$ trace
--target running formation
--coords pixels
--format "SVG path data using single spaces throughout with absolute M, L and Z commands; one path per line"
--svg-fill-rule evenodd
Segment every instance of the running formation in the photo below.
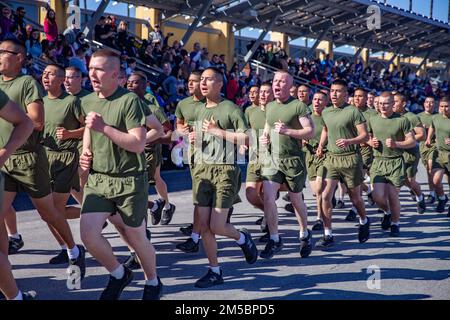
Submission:
M 288 209 L 296 214 L 299 231 L 299 258 L 312 258 L 315 250 L 323 250 L 335 245 L 332 226 L 334 208 L 342 202 L 342 194 L 347 193 L 353 205 L 346 217 L 348 221 L 359 221 L 357 232 L 360 244 L 370 240 L 371 219 L 366 215 L 365 194 L 369 205 L 378 205 L 383 228 L 393 237 L 400 236 L 401 222 L 400 188 L 407 185 L 421 215 L 427 210 L 445 211 L 448 199 L 442 186 L 444 175 L 450 176 L 450 109 L 448 96 L 436 101 L 429 96 L 425 102 L 425 112 L 418 115 L 405 111 L 406 98 L 399 93 L 383 92 L 377 98 L 360 87 L 350 93 L 346 81 L 335 79 L 330 89 L 314 92 L 306 85 L 295 86 L 292 76 L 286 71 L 277 71 L 272 81 L 250 88 L 251 106 L 244 111 L 222 97 L 223 77 L 219 69 L 211 68 L 191 72 L 188 83 L 190 96 L 177 104 L 175 133 L 152 95 L 146 94 L 147 79 L 145 73 L 135 72 L 130 75 L 125 86 L 119 86 L 120 58 L 109 50 L 97 50 L 90 61 L 89 76 L 95 92 L 91 93 L 81 88 L 81 71 L 74 67 L 64 69 L 57 65 L 47 65 L 42 78 L 44 94 L 39 83 L 20 72 L 27 53 L 23 45 L 13 40 L 5 40 L 0 45 L 0 159 L 2 183 L 0 221 L 0 292 L 8 299 L 34 299 L 36 292 L 21 292 L 15 282 L 7 256 L 19 252 L 24 243 L 18 228 L 12 204 L 17 192 L 26 192 L 61 248 L 61 252 L 49 260 L 49 264 L 67 266 L 83 279 L 87 276 L 85 264 L 86 251 L 109 272 L 109 280 L 99 299 L 116 301 L 133 279 L 133 270 L 142 268 L 145 278 L 142 300 L 159 300 L 163 292 L 163 282 L 157 274 L 156 254 L 148 227 L 149 217 L 152 225 L 170 223 L 176 209 L 169 201 L 167 186 L 159 174 L 162 161 L 161 145 L 182 137 L 187 145 L 184 155 L 192 176 L 193 223 L 179 230 L 189 238 L 175 247 L 185 253 L 198 252 L 201 240 L 208 260 L 208 272 L 193 284 L 197 289 L 215 286 L 224 283 L 217 247 L 216 234 L 234 239 L 246 263 L 253 264 L 259 259 L 271 259 L 283 250 L 282 231 L 279 227 L 277 201 L 281 191 L 287 191 Z M 230 221 L 234 204 L 240 202 L 241 174 L 237 161 L 243 159 L 248 161 L 245 186 L 246 201 L 263 213 L 258 220 L 263 234 L 258 240 L 266 244 L 260 253 L 249 230 L 235 227 Z M 109 242 L 101 233 L 109 222 L 113 225 L 130 251 L 130 257 L 122 265 L 117 259 Z M 316 222 L 308 228 L 307 211 L 302 192 L 308 181 L 317 200 Z M 430 194 L 425 196 L 415 178 L 420 158 L 427 171 Z M 75 244 L 67 219 L 80 219 L 81 244 Z M 155 184 L 160 199 L 152 201 L 148 199 L 148 184 Z M 312 231 L 324 232 L 321 240 L 313 244 Z M 66 205 L 71 194 L 82 207 Z M 336 202 L 335 193 L 339 188 L 341 194 Z

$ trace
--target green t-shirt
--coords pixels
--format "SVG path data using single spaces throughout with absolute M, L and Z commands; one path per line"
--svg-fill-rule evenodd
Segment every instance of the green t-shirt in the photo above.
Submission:
M 366 120 L 367 122 L 370 118 L 370 117 L 378 115 L 378 113 L 373 109 L 371 109 L 367 107 L 364 109 L 360 109 L 361 112 Z
M 92 92 L 87 90 L 83 88 L 81 88 L 80 92 L 79 92 L 75 95 L 73 96 L 79 97 L 77 98 L 82 99 L 88 95 L 92 93 Z
M 402 115 L 402 116 L 406 117 L 410 123 L 412 128 L 413 129 L 419 126 L 423 126 L 422 125 L 420 118 L 415 114 L 411 112 L 407 112 Z M 412 155 L 419 156 L 420 156 L 419 144 L 420 143 L 416 142 L 416 146 L 412 148 L 408 149 L 406 149 L 403 151 Z
M 324 124 L 323 119 L 321 115 L 318 115 L 313 112 L 311 115 L 311 118 L 314 124 L 315 131 L 314 132 L 314 137 L 311 139 L 307 140 L 306 144 L 305 145 L 305 151 L 307 150 L 311 153 L 315 153 L 319 144 Z M 324 148 L 324 151 L 326 151 L 326 148 Z
M 145 99 L 146 106 L 147 104 L 149 111 L 150 109 L 151 114 L 155 115 L 156 119 L 163 125 L 164 123 L 168 121 L 168 119 L 160 107 L 151 103 L 150 101 L 146 100 Z M 149 152 L 154 152 L 160 154 L 162 154 L 162 146 L 159 142 L 158 144 L 150 146 L 146 146 L 146 151 Z
M 12 80 L 7 81 L 3 80 L 3 76 L 0 77 L 0 89 L 3 90 L 8 97 L 26 112 L 27 112 L 27 105 L 36 101 L 42 101 L 42 88 L 35 79 L 27 75 L 20 75 Z M 35 151 L 40 144 L 42 136 L 42 131 L 34 131 L 24 144 L 20 148 L 12 154 L 18 154 L 31 151 Z M 14 126 L 1 118 L 0 120 L 0 136 L 4 139 L 3 137 L 7 137 L 8 141 Z M 3 146 L 6 142 L 2 141 Z
M 150 93 L 146 93 L 144 96 L 145 99 L 150 102 L 150 104 L 156 105 L 159 109 L 160 107 L 160 105 L 156 97 Z
M 437 146 L 438 150 L 450 152 L 450 146 L 449 146 L 445 143 L 445 139 L 450 137 L 450 118 L 444 116 L 444 115 L 440 114 L 436 114 L 432 119 L 432 127 L 434 128 L 435 132 Z
M 196 164 L 200 161 L 207 164 L 234 164 L 236 161 L 237 150 L 235 144 L 226 140 L 207 133 L 202 133 L 202 124 L 204 120 L 210 120 L 213 118 L 219 128 L 231 132 L 239 133 L 240 132 L 246 132 L 248 127 L 242 112 L 232 101 L 224 100 L 215 106 L 207 108 L 206 104 L 196 108 L 195 123 L 195 130 L 197 134 L 197 139 L 202 137 L 201 150 L 197 148 L 194 149 L 194 157 Z M 200 156 L 200 150 L 202 153 L 201 158 L 197 158 Z
M 44 96 L 45 124 L 42 144 L 51 150 L 56 151 L 72 150 L 78 147 L 79 139 L 73 139 L 59 140 L 56 136 L 56 131 L 57 127 L 63 127 L 68 130 L 73 130 L 78 129 L 82 126 L 79 120 L 81 117 L 81 112 L 80 99 L 65 92 L 63 92 L 57 99 L 51 99 L 47 96 Z
M 195 122 L 195 115 L 196 109 L 200 106 L 204 105 L 205 101 L 194 101 L 193 96 L 190 96 L 178 102 L 175 114 L 178 119 L 182 120 L 187 124 L 190 126 L 193 126 Z
M 430 114 L 424 111 L 418 114 L 419 118 L 425 129 L 426 133 L 426 138 L 428 135 L 428 129 L 431 127 L 432 123 L 432 119 L 435 114 Z M 420 144 L 420 151 L 422 152 L 428 149 L 435 147 L 436 142 L 435 140 L 435 136 L 432 137 L 430 148 L 426 146 L 426 141 L 421 141 Z
M 358 132 L 356 126 L 366 122 L 366 121 L 362 113 L 355 107 L 351 105 L 345 105 L 340 108 L 332 107 L 324 109 L 322 116 L 324 124 L 328 131 L 328 141 L 327 148 L 330 153 L 337 154 L 356 153 L 359 149 L 359 145 L 351 145 L 346 148 L 339 148 L 336 144 L 337 139 L 351 139 L 358 136 Z
M 372 117 L 368 120 L 368 131 L 372 133 L 373 137 L 377 138 L 380 143 L 379 147 L 374 149 L 374 157 L 380 157 L 393 158 L 402 156 L 404 151 L 399 148 L 390 148 L 386 146 L 386 139 L 390 138 L 396 141 L 404 141 L 406 134 L 410 133 L 413 129 L 408 119 L 394 112 L 389 118 L 384 118 L 379 115 Z
M 254 106 L 252 105 L 245 110 L 245 118 L 248 125 L 251 129 L 249 134 L 251 135 L 250 142 L 249 160 L 252 161 L 259 158 L 259 138 L 263 133 L 266 121 L 266 117 L 265 110 L 262 110 L 260 106 Z
M 134 94 L 119 86 L 116 91 L 110 96 L 105 99 L 99 98 L 95 92 L 85 97 L 81 102 L 81 109 L 84 116 L 93 111 L 102 115 L 104 122 L 108 125 L 122 132 L 127 132 L 131 129 L 145 126 L 145 117 L 143 111 L 146 107 L 140 98 Z M 130 174 L 144 172 L 146 167 L 144 153 L 135 153 L 127 151 L 114 143 L 106 136 L 91 129 L 91 147 L 93 155 L 92 169 L 97 172 L 107 174 Z
M 266 107 L 266 121 L 270 129 L 270 140 L 269 151 L 271 155 L 283 158 L 298 156 L 303 156 L 302 145 L 302 141 L 285 135 L 279 134 L 274 131 L 275 122 L 280 121 L 284 123 L 287 128 L 296 130 L 303 129 L 298 118 L 306 117 L 311 114 L 308 108 L 303 102 L 291 97 L 284 103 L 279 103 L 275 101 L 270 102 Z

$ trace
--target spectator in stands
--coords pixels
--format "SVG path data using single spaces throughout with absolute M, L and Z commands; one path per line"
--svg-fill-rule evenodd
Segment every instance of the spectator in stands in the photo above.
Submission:
M 72 45 L 72 46 L 75 51 L 82 46 L 83 43 L 84 45 L 85 34 L 83 32 L 79 32 L 76 36 L 75 38 L 75 42 Z
M 239 90 L 238 82 L 236 78 L 236 74 L 235 73 L 231 73 L 226 87 L 226 98 L 231 101 L 234 101 L 237 94 Z
M 207 48 L 205 47 L 204 47 L 201 52 L 201 56 L 199 66 L 200 69 L 205 69 L 210 67 L 211 65 L 209 59 L 209 53 Z
M 10 27 L 9 33 L 8 31 L 5 35 L 4 34 L 3 40 L 7 40 L 11 39 L 14 40 L 18 40 L 22 42 L 24 42 L 24 38 L 22 34 L 18 25 L 14 24 Z
M 68 45 L 72 45 L 74 44 L 76 40 L 76 36 L 80 33 L 81 30 L 76 27 L 78 26 L 74 23 L 76 22 L 74 20 L 69 27 L 64 30 L 63 34 L 65 37 L 66 41 Z
M 227 73 L 228 69 L 226 63 L 226 58 L 225 54 L 220 54 L 219 57 L 220 61 L 220 65 L 219 63 L 218 68 L 223 68 Z
M 46 39 L 50 42 L 54 42 L 57 40 L 58 34 L 58 28 L 55 17 L 56 17 L 55 11 L 51 9 L 49 9 L 46 14 L 46 16 L 44 20 L 44 32 L 46 36 Z
M 235 98 L 235 104 L 240 107 L 240 109 L 244 112 L 250 101 L 249 98 L 247 91 L 247 86 L 245 85 L 238 90 L 238 93 Z
M 42 54 L 42 46 L 39 40 L 39 36 L 40 36 L 39 30 L 35 29 L 33 29 L 31 33 L 31 35 L 30 39 L 26 40 L 25 44 L 27 49 L 28 54 L 35 58 L 39 58 Z
M 31 24 L 26 24 L 25 28 L 25 32 L 24 36 L 27 40 L 31 38 L 31 34 L 34 28 L 33 27 Z
M 113 47 L 114 45 L 115 32 L 111 29 L 111 25 L 106 23 L 106 18 L 103 16 L 101 16 L 94 29 L 94 34 L 95 32 L 94 39 L 97 41 L 109 47 Z
M 162 83 L 161 82 L 161 87 L 163 91 L 163 93 L 167 98 L 167 102 L 169 103 L 175 101 L 177 96 L 177 88 L 179 84 L 179 81 L 172 74 L 172 69 L 170 63 L 165 63 L 163 66 L 163 71 L 166 76 Z
M 76 55 L 73 57 L 69 59 L 69 66 L 73 66 L 78 68 L 81 72 L 83 76 L 87 76 L 88 72 L 86 62 L 85 51 L 81 47 L 76 50 Z
M 127 59 L 127 64 L 126 73 L 127 77 L 131 75 L 135 70 L 137 65 L 136 59 L 132 58 L 128 58 L 130 59 Z
M 19 28 L 21 33 L 25 36 L 26 34 L 26 28 L 25 30 L 26 25 L 25 21 L 24 21 L 26 13 L 25 8 L 21 6 L 17 7 L 15 16 L 14 17 L 15 24 L 18 25 Z
M 180 52 L 181 60 L 179 64 L 179 67 L 182 73 L 183 80 L 184 79 L 188 79 L 191 73 L 195 68 L 195 64 L 192 64 L 191 62 L 189 53 L 184 49 L 183 48 Z
M 2 10 L 2 14 L 0 18 L 0 41 L 4 40 L 6 35 L 10 34 L 11 30 L 11 28 L 14 24 L 11 11 L 8 7 L 3 7 Z
M 123 53 L 126 52 L 126 48 L 131 44 L 129 44 L 128 27 L 126 21 L 122 20 L 119 24 L 117 31 L 116 45 L 119 50 Z
M 56 57 L 56 51 L 55 44 L 50 42 L 47 40 L 41 42 L 43 51 L 41 58 L 46 64 L 58 64 Z
M 200 63 L 202 51 L 201 48 L 200 43 L 196 42 L 193 46 L 193 50 L 190 54 L 190 60 L 195 63 L 195 69 L 199 69 L 200 67 Z
M 164 37 L 159 24 L 157 24 L 154 26 L 154 30 L 149 33 L 149 38 L 151 39 L 152 43 L 160 43 L 162 46 L 164 42 Z

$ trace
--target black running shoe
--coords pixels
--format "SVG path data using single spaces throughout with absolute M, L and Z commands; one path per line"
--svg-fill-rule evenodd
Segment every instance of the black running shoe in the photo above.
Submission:
M 25 291 L 27 292 L 22 292 L 22 296 L 23 300 L 27 301 L 28 300 L 36 300 L 37 293 L 34 291 Z
M 338 200 L 335 207 L 337 209 L 341 209 L 345 207 L 345 203 L 341 200 Z
M 193 224 L 189 224 L 188 226 L 180 227 L 179 229 L 182 234 L 183 232 L 183 235 L 187 236 L 191 236 L 193 229 Z
M 170 208 L 168 209 L 163 209 L 161 223 L 161 225 L 168 225 L 171 221 L 173 217 L 173 215 L 176 209 L 176 206 L 172 204 L 168 204 L 170 205 Z
M 390 228 L 390 236 L 394 237 L 398 237 L 400 234 L 400 230 L 398 225 L 392 224 Z
M 369 239 L 370 233 L 370 220 L 367 216 L 367 223 L 363 225 L 359 224 L 358 231 L 358 239 L 360 243 L 364 243 L 365 242 Z
M 290 202 L 290 198 L 289 193 L 286 193 L 282 198 L 282 200 L 289 202 Z
M 419 214 L 423 214 L 426 210 L 426 204 L 424 196 L 422 194 L 422 200 L 418 202 L 417 203 L 417 210 Z
M 311 239 L 312 237 L 312 233 L 309 229 L 308 231 L 308 236 L 300 239 L 300 254 L 301 258 L 305 258 L 307 257 L 311 254 L 312 248 L 312 243 Z
M 445 211 L 445 207 L 448 201 L 448 198 L 445 194 L 445 198 L 444 200 L 440 200 L 438 197 L 438 203 L 436 209 L 437 212 L 440 213 L 444 212 Z
M 277 191 L 276 198 L 276 200 L 278 200 L 280 196 L 280 191 Z
M 262 218 L 257 219 L 255 222 L 256 225 L 261 225 L 263 221 L 264 217 L 260 217 Z
M 239 245 L 241 248 L 244 254 L 247 263 L 252 264 L 256 262 L 258 255 L 258 251 L 256 246 L 252 238 L 250 232 L 246 229 L 244 228 L 239 231 L 245 236 L 245 243 L 241 245 Z
M 147 227 L 145 231 L 146 232 L 146 236 L 149 241 L 151 241 L 151 232 Z
M 129 257 L 127 259 L 123 264 L 123 265 L 131 270 L 136 270 L 141 268 L 140 264 L 135 253 L 131 253 Z
M 49 260 L 49 264 L 50 264 L 54 265 L 65 264 L 69 262 L 69 257 L 66 249 L 62 249 L 59 254 Z
M 388 230 L 391 226 L 391 214 L 384 214 L 381 222 L 381 226 L 383 230 Z
M 357 212 L 356 212 L 352 209 L 350 209 L 348 214 L 345 219 L 347 221 L 352 222 L 356 221 L 357 217 Z
M 203 277 L 196 281 L 195 286 L 195 287 L 200 288 L 208 288 L 217 285 L 223 284 L 223 279 L 222 274 L 223 274 L 222 270 L 220 270 L 220 274 L 218 274 L 214 272 L 210 269 L 208 269 L 208 271 Z
M 162 211 L 164 208 L 165 204 L 165 200 L 161 199 L 158 199 L 153 202 L 157 204 L 157 209 L 154 211 L 153 212 L 150 208 L 151 219 L 152 225 L 156 225 L 160 223 L 162 215 Z
M 114 277 L 110 275 L 109 281 L 107 286 L 102 293 L 99 300 L 117 300 L 119 299 L 121 294 L 124 289 L 133 279 L 133 272 L 125 266 L 124 267 L 124 275 L 121 279 L 117 279 Z
M 324 236 L 323 238 L 316 243 L 315 247 L 321 249 L 325 249 L 333 246 L 334 244 L 334 237 L 332 236 Z
M 85 275 L 86 270 L 85 259 L 85 255 L 86 251 L 84 246 L 82 245 L 77 245 L 77 246 L 79 250 L 79 256 L 75 259 L 69 259 L 69 267 L 74 265 L 78 267 L 81 273 L 81 280 L 83 280 Z
M 227 223 L 230 223 L 231 217 L 233 213 L 234 209 L 234 207 L 231 207 L 228 212 L 227 221 Z
M 24 243 L 21 235 L 19 235 L 19 239 L 13 238 L 14 237 L 9 237 L 9 243 L 8 254 L 10 255 L 18 253 L 18 252 L 24 245 Z
M 293 213 L 295 213 L 294 207 L 293 207 L 292 203 L 287 203 L 284 208 L 285 208 L 286 211 Z
M 277 243 L 273 240 L 269 238 L 269 240 L 266 245 L 264 249 L 260 254 L 260 257 L 265 259 L 269 259 L 273 257 L 275 253 L 276 253 L 282 250 L 283 244 L 281 237 L 279 237 L 279 241 Z
M 374 198 L 373 200 L 372 192 L 369 192 L 367 195 L 367 201 L 370 206 L 373 206 L 375 203 Z
M 426 202 L 428 204 L 432 204 L 434 203 L 436 199 L 433 195 L 429 194 L 427 197 Z
M 186 253 L 194 253 L 199 251 L 199 245 L 200 239 L 196 244 L 195 242 L 192 238 L 188 238 L 185 242 L 177 244 L 176 247 L 178 249 Z
M 270 234 L 271 233 L 267 232 L 262 236 L 260 237 L 258 241 L 262 243 L 267 243 L 270 239 Z
M 156 286 L 146 285 L 144 286 L 144 290 L 142 300 L 160 300 L 162 293 L 163 285 L 159 277 L 157 277 L 158 283 L 158 285 Z
M 324 229 L 323 221 L 321 220 L 317 220 L 315 224 L 313 225 L 312 230 L 316 231 L 320 231 Z

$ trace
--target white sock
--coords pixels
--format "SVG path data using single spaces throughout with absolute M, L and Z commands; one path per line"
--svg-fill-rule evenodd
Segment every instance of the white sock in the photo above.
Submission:
M 118 268 L 117 268 L 111 272 L 111 276 L 112 276 L 117 279 L 121 279 L 125 276 L 124 275 L 125 270 L 122 264 L 120 264 Z
M 384 211 L 384 215 L 390 215 L 392 214 L 388 211 Z
M 211 265 L 209 268 L 215 273 L 220 275 L 221 273 L 220 266 L 212 267 Z
M 61 245 L 61 249 L 63 250 L 67 250 L 67 245 L 63 244 L 65 245 Z
M 18 295 L 14 298 L 12 299 L 15 300 L 23 300 L 23 296 L 21 291 L 19 289 L 19 291 Z
M 158 205 L 156 201 L 153 202 L 153 207 L 151 209 L 152 212 L 154 212 L 158 209 Z
M 245 236 L 242 232 L 238 232 L 240 233 L 240 236 L 239 240 L 235 241 L 239 244 L 237 245 L 243 245 L 245 242 Z
M 279 234 L 270 234 L 270 239 L 277 243 L 280 241 L 279 236 Z
M 360 225 L 365 225 L 368 221 L 368 220 L 366 216 L 363 221 L 360 217 L 359 220 Z
M 444 194 L 443 196 L 439 196 L 438 199 L 441 200 L 445 200 L 446 199 L 446 195 Z
M 325 234 L 325 236 L 331 236 L 332 237 L 333 236 L 332 231 L 333 230 L 325 228 L 324 232 Z
M 79 255 L 79 249 L 77 245 L 76 245 L 71 249 L 67 248 L 67 253 L 69 257 L 69 259 L 74 260 L 72 259 L 77 259 Z
M 158 284 L 158 278 L 156 277 L 150 280 L 146 280 L 145 282 L 145 285 L 153 286 L 157 286 Z
M 191 238 L 195 243 L 198 243 L 200 236 L 200 234 L 193 232 L 192 231 Z
M 358 212 L 356 208 L 357 207 L 352 206 L 351 210 L 356 213 Z
M 308 230 L 304 231 L 300 231 L 299 235 L 300 237 L 300 239 L 306 238 L 308 235 Z
M 169 210 L 171 206 L 169 202 L 166 202 L 164 208 L 164 209 Z
M 418 202 L 422 201 L 424 197 L 423 194 L 418 195 L 420 196 L 416 196 L 416 201 Z
M 397 225 L 398 227 L 399 223 L 400 222 L 391 222 L 392 225 Z
M 9 235 L 9 237 L 19 240 L 20 238 L 20 234 L 18 233 L 14 233 L 16 234 Z

